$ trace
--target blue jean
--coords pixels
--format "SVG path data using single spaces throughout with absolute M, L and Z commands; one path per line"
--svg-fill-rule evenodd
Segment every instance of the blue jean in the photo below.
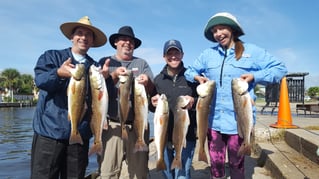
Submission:
M 191 178 L 190 169 L 192 165 L 192 161 L 194 154 L 196 145 L 196 141 L 187 141 L 186 144 L 186 148 L 183 148 L 182 153 L 182 169 L 177 169 L 171 170 L 171 165 L 175 155 L 175 151 L 174 148 L 171 147 L 171 144 L 167 144 L 164 151 L 164 160 L 167 167 L 167 169 L 163 171 L 163 174 L 166 179 L 189 179 Z

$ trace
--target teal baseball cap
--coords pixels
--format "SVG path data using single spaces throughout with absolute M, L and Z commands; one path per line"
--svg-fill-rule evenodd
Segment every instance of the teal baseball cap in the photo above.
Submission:
M 207 39 L 211 41 L 216 42 L 211 31 L 211 28 L 217 25 L 225 25 L 230 27 L 234 30 L 238 32 L 238 36 L 244 35 L 244 33 L 241 27 L 241 26 L 237 20 L 236 17 L 231 14 L 227 12 L 222 12 L 214 15 L 209 19 L 205 27 L 204 34 Z

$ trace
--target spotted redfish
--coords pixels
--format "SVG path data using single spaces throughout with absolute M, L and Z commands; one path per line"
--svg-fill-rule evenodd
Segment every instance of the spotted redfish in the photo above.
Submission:
M 172 170 L 175 168 L 182 169 L 182 163 L 181 159 L 182 151 L 183 147 L 186 147 L 186 136 L 190 122 L 188 111 L 186 108 L 187 104 L 188 106 L 189 100 L 184 96 L 178 96 L 174 112 L 174 126 L 173 130 L 172 141 L 176 154 L 172 162 L 171 169 Z
M 154 115 L 154 140 L 157 152 L 157 162 L 156 167 L 157 171 L 162 170 L 166 170 L 166 165 L 164 161 L 164 150 L 167 140 L 167 128 L 169 120 L 169 110 L 167 98 L 165 94 L 161 94 L 158 100 Z
M 135 145 L 134 152 L 141 151 L 148 151 L 148 147 L 146 143 L 145 144 L 144 136 L 145 130 L 148 130 L 148 100 L 146 92 L 144 85 L 139 83 L 138 80 L 138 76 L 134 81 L 134 118 L 134 128 L 137 138 Z
M 71 122 L 71 130 L 69 142 L 71 144 L 77 144 L 75 143 L 83 144 L 83 141 L 81 136 L 78 130 L 78 125 L 81 121 L 84 115 L 86 109 L 85 107 L 86 83 L 86 78 L 85 65 L 83 64 L 76 64 L 74 69 L 71 70 L 72 78 L 71 76 L 67 91 L 68 99 L 68 118 Z
M 232 83 L 231 89 L 232 87 L 232 95 L 234 107 L 234 110 L 237 122 L 237 128 L 239 136 L 244 140 L 240 147 L 238 152 L 238 156 L 243 155 L 250 155 L 251 153 L 251 141 L 250 143 L 253 126 L 253 109 L 252 111 L 253 103 L 251 97 L 248 91 L 248 83 L 242 79 L 238 78 L 234 78 L 236 79 L 233 79 L 231 85 Z
M 102 147 L 102 133 L 103 129 L 107 129 L 107 120 L 108 104 L 109 98 L 107 89 L 105 81 L 105 79 L 101 73 L 100 74 L 101 67 L 99 66 L 95 66 L 94 64 L 90 66 L 89 73 L 89 77 L 91 89 L 92 101 L 92 114 L 90 124 L 91 130 L 93 134 L 94 138 L 94 142 L 89 151 L 89 155 L 94 154 L 92 153 L 97 153 L 102 156 L 103 145 Z
M 211 80 L 212 81 L 207 81 L 197 86 L 198 100 L 196 106 L 196 114 L 197 128 L 198 144 L 199 148 L 198 155 L 198 160 L 201 161 L 208 163 L 207 156 L 205 150 L 205 145 L 208 128 L 208 121 L 212 99 L 213 96 L 215 92 L 215 88 L 216 84 L 215 81 Z

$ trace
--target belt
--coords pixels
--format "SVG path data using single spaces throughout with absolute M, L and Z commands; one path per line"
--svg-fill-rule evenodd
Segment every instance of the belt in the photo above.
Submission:
M 107 117 L 108 120 L 113 122 L 116 123 L 120 123 L 120 119 L 119 118 L 115 118 Z M 124 124 L 131 125 L 133 124 L 133 121 L 126 121 L 126 123 Z

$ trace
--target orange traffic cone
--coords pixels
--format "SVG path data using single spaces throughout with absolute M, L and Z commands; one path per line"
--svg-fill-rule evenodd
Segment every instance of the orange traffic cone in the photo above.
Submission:
M 283 77 L 281 81 L 280 92 L 279 106 L 278 113 L 278 119 L 276 123 L 275 124 L 271 124 L 270 127 L 279 128 L 298 128 L 298 126 L 292 124 L 292 118 L 291 114 L 289 98 L 288 93 L 288 89 L 286 79 L 286 77 Z

